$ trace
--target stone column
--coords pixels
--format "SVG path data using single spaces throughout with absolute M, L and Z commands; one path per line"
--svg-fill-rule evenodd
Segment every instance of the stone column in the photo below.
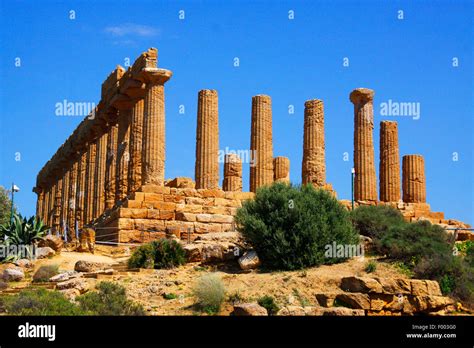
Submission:
M 397 123 L 393 121 L 382 121 L 380 124 L 380 151 L 379 174 L 379 189 L 380 201 L 387 202 L 398 202 L 400 199 L 400 167 Z
M 142 147 L 144 115 L 144 100 L 140 99 L 135 104 L 132 110 L 132 115 L 130 135 L 130 154 L 129 173 L 128 186 L 129 184 L 128 192 L 130 193 L 138 191 L 140 189 L 142 181 Z
M 53 181 L 51 188 L 48 215 L 49 226 L 53 229 L 54 227 L 54 209 L 55 205 L 56 189 L 56 183 Z
M 280 156 L 281 157 L 275 157 L 273 161 L 274 171 L 274 181 L 282 182 L 286 183 L 290 183 L 290 162 L 289 158 Z
M 272 110 L 271 97 L 264 95 L 257 95 L 252 98 L 251 142 L 251 151 L 250 178 L 250 191 L 255 192 L 261 186 L 273 183 L 273 156 L 272 133 Z
M 42 219 L 42 214 L 44 199 L 44 191 L 43 189 L 39 187 L 35 187 L 33 191 L 37 194 L 36 214 L 37 219 Z
M 425 177 L 424 160 L 423 156 L 419 155 L 404 155 L 402 164 L 403 178 L 403 201 L 407 203 L 426 203 L 426 184 Z
M 223 183 L 222 187 L 224 191 L 242 191 L 242 164 L 241 160 L 239 156 L 235 154 L 226 154 L 224 162 L 224 176 Z
M 376 180 L 374 156 L 373 133 L 374 124 L 373 113 L 373 101 L 374 91 L 366 88 L 359 88 L 352 91 L 349 98 L 354 105 L 354 166 L 355 170 L 354 187 L 354 196 L 356 201 L 377 201 Z
M 43 219 L 44 223 L 48 226 L 50 226 L 49 221 L 49 211 L 50 207 L 51 191 L 51 187 L 50 187 L 46 190 L 45 195 L 45 199 L 43 213 Z
M 61 231 L 63 231 L 64 227 L 64 225 L 68 223 L 67 218 L 68 210 L 68 206 L 69 184 L 69 170 L 67 170 L 64 174 L 62 178 L 62 189 L 61 202 L 60 219 Z
M 93 220 L 93 214 L 92 214 L 94 202 L 94 188 L 95 184 L 94 181 L 95 177 L 94 175 L 95 171 L 96 153 L 96 143 L 97 142 L 93 141 L 89 144 L 89 148 L 87 154 L 87 162 L 86 173 L 85 186 L 86 188 L 85 193 L 84 216 L 85 218 L 83 223 L 88 224 Z
M 94 192 L 94 206 L 93 215 L 94 219 L 99 217 L 104 211 L 105 207 L 105 180 L 107 149 L 107 133 L 103 133 L 98 139 L 96 144 L 97 148 L 96 153 L 95 181 Z
M 84 220 L 84 211 L 85 205 L 84 207 L 85 199 L 84 201 L 85 195 L 85 180 L 86 176 L 87 156 L 87 152 L 88 151 L 84 150 L 81 155 L 78 164 L 77 180 L 76 199 L 76 203 L 75 207 L 76 211 L 76 220 L 80 221 L 79 228 L 82 228 L 82 223 Z
M 146 91 L 144 105 L 144 126 L 142 160 L 142 185 L 150 184 L 164 186 L 165 156 L 165 119 L 164 96 L 164 84 L 170 79 L 172 72 L 168 70 L 156 68 L 150 68 L 142 71 L 143 78 L 146 85 Z
M 124 110 L 122 108 L 119 112 L 118 124 L 117 147 L 117 161 L 116 177 L 117 181 L 116 186 L 116 201 L 120 201 L 126 197 L 128 193 L 128 169 L 130 158 L 130 154 L 129 150 L 130 140 L 131 109 Z
M 322 100 L 314 99 L 305 102 L 304 119 L 303 161 L 302 162 L 302 181 L 303 185 L 312 184 L 317 187 L 323 187 L 326 183 L 325 145 L 324 128 L 324 108 Z
M 77 160 L 75 160 L 71 169 L 69 173 L 69 185 L 70 185 L 68 205 L 68 214 L 69 236 L 69 240 L 75 239 L 75 207 L 76 203 L 77 185 L 77 178 L 78 164 Z
M 62 234 L 60 218 L 61 216 L 61 208 L 62 186 L 62 179 L 60 179 L 56 182 L 55 187 L 55 194 L 53 214 L 53 231 L 56 233 Z
M 105 193 L 106 204 L 106 209 L 111 209 L 115 205 L 116 189 L 116 162 L 117 144 L 117 140 L 118 124 L 111 124 L 109 127 L 107 141 L 107 151 L 106 170 Z
M 218 95 L 216 90 L 200 90 L 198 96 L 197 126 L 196 135 L 196 152 L 195 173 L 196 189 L 214 189 L 219 187 L 219 165 L 218 161 L 219 141 L 218 118 Z

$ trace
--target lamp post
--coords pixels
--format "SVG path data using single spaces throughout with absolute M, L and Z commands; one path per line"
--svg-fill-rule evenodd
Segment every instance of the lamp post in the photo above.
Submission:
M 11 210 L 10 223 L 13 224 L 13 220 L 14 206 L 14 193 L 20 191 L 19 187 L 12 183 L 11 194 L 12 192 L 11 206 Z
M 354 210 L 354 180 L 355 172 L 355 168 L 352 168 L 351 171 L 351 198 L 352 206 L 352 210 Z

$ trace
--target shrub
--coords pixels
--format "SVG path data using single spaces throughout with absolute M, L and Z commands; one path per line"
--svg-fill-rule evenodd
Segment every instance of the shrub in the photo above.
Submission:
M 89 292 L 76 298 L 80 306 L 83 311 L 99 315 L 107 315 L 118 316 L 122 315 L 131 316 L 144 315 L 144 311 L 142 306 L 127 299 L 125 289 L 123 286 L 110 282 L 102 281 L 96 287 L 98 291 Z
M 379 238 L 385 234 L 391 226 L 403 225 L 406 223 L 401 213 L 397 210 L 389 206 L 381 205 L 377 206 L 360 206 L 352 211 L 350 215 L 353 225 L 359 234 L 373 238 Z
M 35 290 L 23 290 L 18 294 L 10 296 L 5 296 L 0 299 L 0 307 L 3 307 L 9 315 L 42 316 L 57 316 L 83 315 L 87 314 L 76 305 L 67 300 L 61 292 L 57 291 L 51 291 L 44 289 L 37 289 Z
M 49 281 L 50 278 L 58 274 L 59 272 L 59 266 L 56 264 L 52 264 L 50 265 L 46 265 L 40 266 L 33 276 L 33 282 L 45 282 Z
M 276 315 L 276 314 L 280 309 L 278 305 L 276 303 L 273 297 L 271 296 L 266 295 L 258 299 L 258 304 L 266 309 L 268 313 L 268 315 Z
M 200 308 L 204 311 L 210 314 L 218 313 L 223 302 L 225 298 L 225 289 L 220 277 L 216 273 L 211 273 L 202 276 L 198 280 L 193 290 L 193 294 L 197 299 L 197 303 Z
M 163 296 L 164 299 L 169 300 L 178 298 L 178 296 L 176 294 L 172 293 L 164 293 Z
M 421 221 L 414 223 L 409 223 L 393 226 L 386 231 L 383 235 L 374 240 L 375 249 L 381 254 L 385 254 L 391 258 L 403 261 L 405 264 L 415 266 L 423 257 L 430 258 L 436 255 L 452 255 L 452 247 L 450 243 L 448 235 L 444 229 L 438 225 L 433 225 L 427 221 Z
M 318 190 L 309 185 L 298 187 L 281 183 L 274 183 L 273 185 L 260 188 L 257 192 L 254 200 L 245 201 L 235 216 L 239 231 L 250 241 L 258 254 L 263 266 L 272 269 L 294 270 L 316 265 L 339 262 L 343 258 L 325 258 L 325 246 L 330 245 L 334 242 L 338 244 L 355 245 L 359 242 L 357 233 L 352 228 L 347 210 L 333 197 L 326 190 Z
M 176 240 L 161 239 L 141 246 L 134 251 L 128 262 L 129 268 L 153 268 L 157 269 L 166 268 L 172 268 L 184 264 L 186 260 L 185 251 Z
M 369 261 L 366 266 L 365 271 L 368 273 L 372 273 L 376 271 L 377 266 L 376 262 L 373 261 Z

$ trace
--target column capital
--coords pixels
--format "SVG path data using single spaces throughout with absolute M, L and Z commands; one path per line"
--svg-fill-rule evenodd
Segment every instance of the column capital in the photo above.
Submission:
M 373 101 L 373 98 L 375 93 L 373 90 L 366 88 L 358 88 L 353 90 L 350 94 L 350 101 L 355 104 L 360 102 L 365 103 Z
M 145 68 L 140 71 L 139 78 L 144 82 L 147 84 L 157 84 L 164 85 L 172 76 L 172 71 L 166 69 L 158 68 Z

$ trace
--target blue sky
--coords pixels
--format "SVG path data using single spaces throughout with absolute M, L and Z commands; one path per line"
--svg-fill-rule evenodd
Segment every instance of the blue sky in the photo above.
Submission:
M 386 119 L 399 121 L 400 154 L 422 154 L 425 158 L 428 202 L 434 211 L 444 211 L 447 217 L 474 223 L 473 158 L 473 6 L 471 1 L 277 1 L 181 1 L 0 1 L 0 185 L 9 186 L 13 180 L 22 190 L 15 196 L 19 210 L 26 215 L 34 215 L 36 196 L 32 191 L 39 170 L 82 120 L 79 116 L 55 116 L 55 104 L 64 101 L 98 103 L 102 82 L 118 63 L 124 66 L 126 58 L 133 60 L 150 46 L 159 49 L 159 66 L 174 71 L 174 76 L 166 85 L 167 148 L 166 177 L 194 176 L 197 92 L 201 89 L 218 89 L 219 97 L 220 149 L 249 149 L 251 97 L 257 94 L 269 94 L 273 102 L 274 156 L 289 156 L 291 163 L 291 180 L 296 183 L 301 181 L 304 100 L 318 98 L 325 102 L 325 121 L 327 181 L 332 183 L 340 198 L 350 199 L 350 171 L 353 164 L 353 108 L 348 95 L 357 86 L 375 89 L 374 112 L 376 125 L 374 135 L 378 171 L 379 121 Z M 420 104 L 420 117 L 380 116 L 380 104 L 389 100 L 397 102 L 414 102 Z M 244 189 L 248 190 L 248 163 L 244 168 Z M 179 114 L 179 105 L 185 105 L 185 114 Z M 234 57 L 239 57 L 240 66 L 234 67 Z M 289 105 L 294 105 L 294 114 L 288 113 Z M 343 66 L 344 58 L 348 58 L 350 66 Z M 70 19 L 70 10 L 75 11 L 75 19 Z M 294 19 L 289 19 L 289 11 L 294 11 Z M 178 18 L 182 9 L 185 19 Z

